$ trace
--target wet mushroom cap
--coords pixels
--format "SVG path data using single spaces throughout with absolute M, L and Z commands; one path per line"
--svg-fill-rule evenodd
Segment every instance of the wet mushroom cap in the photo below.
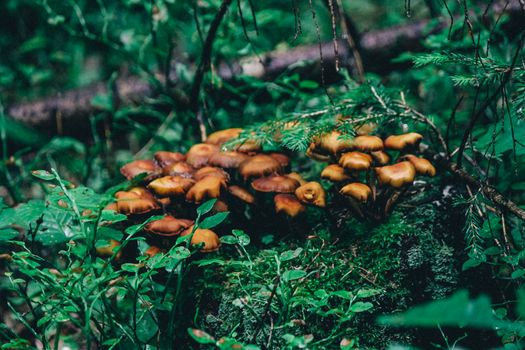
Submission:
M 436 170 L 435 168 L 430 161 L 424 158 L 421 158 L 414 155 L 408 154 L 410 155 L 406 155 L 402 158 L 408 160 L 414 166 L 416 170 L 416 173 L 423 175 L 431 176 L 432 177 L 436 175 Z
M 408 147 L 414 146 L 418 145 L 423 138 L 421 134 L 413 132 L 399 135 L 392 135 L 386 138 L 384 142 L 385 148 L 401 151 Z
M 178 162 L 167 166 L 162 169 L 163 174 L 167 175 L 180 176 L 188 178 L 192 177 L 193 174 L 195 170 L 192 166 L 185 162 Z
M 219 152 L 219 147 L 215 145 L 211 144 L 199 143 L 201 144 L 196 144 L 192 146 L 189 150 L 186 155 L 186 162 L 190 165 L 195 168 L 199 168 L 205 166 L 208 162 L 212 155 Z
M 304 203 L 314 205 L 320 207 L 326 207 L 326 193 L 323 187 L 317 182 L 309 182 L 299 187 L 295 190 L 295 194 L 300 201 Z
M 298 199 L 294 194 L 281 194 L 283 193 L 275 195 L 274 200 L 275 209 L 277 213 L 285 213 L 287 216 L 294 217 L 305 211 L 305 207 Z
M 359 152 L 349 152 L 342 155 L 339 160 L 339 165 L 346 169 L 356 171 L 366 170 L 370 168 L 372 164 L 372 157 L 367 154 Z
M 228 141 L 234 138 L 238 138 L 239 134 L 244 130 L 240 128 L 229 128 L 231 129 L 226 129 L 214 132 L 209 135 L 206 140 L 205 143 L 209 144 L 218 145 L 219 146 Z
M 366 202 L 372 193 L 372 192 L 371 188 L 367 185 L 362 183 L 351 183 L 346 185 L 340 189 L 340 193 L 346 196 L 352 197 L 353 198 L 362 202 Z
M 228 190 L 231 195 L 241 200 L 246 203 L 251 204 L 255 203 L 255 198 L 249 191 L 239 186 L 233 185 L 228 187 Z
M 276 152 L 271 152 L 273 153 L 268 153 L 269 156 L 275 159 L 280 163 L 282 168 L 285 168 L 289 166 L 290 162 L 290 161 L 289 157 L 284 154 Z
M 323 169 L 321 173 L 321 178 L 334 182 L 339 182 L 347 180 L 351 178 L 347 173 L 346 173 L 344 168 L 336 164 L 330 164 Z
M 191 244 L 194 245 L 204 243 L 204 245 L 201 249 L 201 252 L 210 252 L 217 251 L 220 247 L 221 243 L 218 235 L 214 231 L 207 229 L 201 229 L 197 228 L 194 233 L 191 239 Z M 191 234 L 193 230 L 193 226 L 183 232 L 180 236 L 186 236 Z
M 180 176 L 165 176 L 154 180 L 148 184 L 148 188 L 152 191 L 157 195 L 161 197 L 171 197 L 185 195 L 190 188 L 195 184 L 194 180 Z
M 153 160 L 136 160 L 126 164 L 119 169 L 121 173 L 126 179 L 130 180 L 139 175 L 145 173 L 148 175 L 154 174 L 157 170 L 157 166 Z
M 271 174 L 281 172 L 281 166 L 279 162 L 273 158 L 267 155 L 260 154 L 252 157 L 242 162 L 239 166 L 239 172 L 244 179 L 246 180 L 253 177 L 257 177 L 266 176 Z
M 115 194 L 117 208 L 119 213 L 122 213 L 127 215 L 138 214 L 142 214 L 156 210 L 160 208 L 153 195 L 144 189 L 134 188 L 128 191 L 120 191 Z
M 292 193 L 301 185 L 298 181 L 287 176 L 275 175 L 276 176 L 264 177 L 253 180 L 251 185 L 254 190 L 261 192 L 269 192 L 288 193 Z
M 364 152 L 368 152 L 379 151 L 383 149 L 383 143 L 382 139 L 376 136 L 371 136 L 365 135 L 367 136 L 358 136 L 353 139 L 353 149 Z
M 374 160 L 376 162 L 381 165 L 386 165 L 390 161 L 390 157 L 386 152 L 382 151 L 374 151 L 376 152 L 371 152 L 372 157 Z
M 229 175 L 223 169 L 215 167 L 207 166 L 204 167 L 198 170 L 193 174 L 193 178 L 197 181 L 199 181 L 204 178 L 207 177 L 211 176 L 219 178 L 225 181 L 227 183 L 230 179 Z
M 232 147 L 233 150 L 238 152 L 247 153 L 249 153 L 247 154 L 259 152 L 261 149 L 261 145 L 258 141 L 249 139 L 237 144 Z
M 355 130 L 356 134 L 359 136 L 361 136 L 368 135 L 377 129 L 377 125 L 378 124 L 369 122 L 370 123 L 365 123 L 356 127 Z
M 150 222 L 144 227 L 144 231 L 152 234 L 169 237 L 178 235 L 182 233 L 186 229 L 193 225 L 193 221 L 185 219 L 179 219 L 169 215 L 165 215 L 162 219 L 156 220 Z
M 306 183 L 307 182 L 299 173 L 295 172 L 290 172 L 292 173 L 286 174 L 286 176 L 295 180 L 299 182 L 300 185 L 302 185 Z
M 380 184 L 385 185 L 389 185 L 395 188 L 399 188 L 407 184 L 411 184 L 414 180 L 416 173 L 415 167 L 408 161 L 402 161 L 402 162 L 387 166 L 381 167 L 376 168 L 376 174 Z
M 178 162 L 185 161 L 186 157 L 182 153 L 176 152 L 163 151 L 159 151 L 154 154 L 154 158 L 158 165 L 162 168 L 166 167 L 167 166 Z
M 113 256 L 114 252 L 114 249 L 122 245 L 119 241 L 112 239 L 110 239 L 107 245 L 96 247 L 96 254 L 102 257 L 109 257 Z M 120 250 L 117 254 L 116 259 L 117 260 L 119 259 L 122 254 Z
M 244 161 L 250 157 L 244 153 L 233 151 L 226 151 L 222 152 L 216 153 L 210 157 L 209 162 L 210 165 L 227 169 L 238 168 L 240 164 Z
M 216 177 L 212 176 L 208 176 L 196 182 L 194 186 L 190 188 L 186 195 L 186 200 L 190 202 L 201 203 L 204 199 L 211 198 L 217 198 L 220 196 L 222 188 L 227 186 L 223 179 Z
M 332 132 L 325 134 L 314 139 L 315 148 L 320 150 L 334 155 L 349 149 L 353 148 L 353 140 L 347 138 L 343 138 L 341 132 L 337 131 L 332 131 Z
M 118 211 L 118 207 L 116 202 L 113 202 L 109 203 L 105 206 L 103 210 L 107 210 Z
M 322 162 L 328 162 L 331 160 L 331 156 L 327 154 L 321 153 L 323 152 L 315 147 L 317 146 L 313 143 L 311 143 L 306 152 L 306 156 L 314 160 Z

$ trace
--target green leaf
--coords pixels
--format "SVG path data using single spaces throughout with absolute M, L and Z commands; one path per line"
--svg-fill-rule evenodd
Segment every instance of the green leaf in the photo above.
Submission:
M 284 261 L 288 261 L 296 258 L 302 253 L 303 249 L 301 248 L 296 248 L 298 249 L 285 251 L 280 254 L 280 260 L 284 262 Z
M 352 305 L 350 310 L 353 312 L 357 313 L 366 311 L 372 308 L 373 308 L 373 304 L 369 302 L 357 302 L 353 304 Z
M 513 279 L 516 279 L 521 277 L 525 275 L 525 269 L 519 269 L 515 271 L 511 274 L 511 278 Z
M 205 332 L 201 330 L 193 328 L 188 328 L 188 334 L 196 341 L 201 344 L 214 344 L 215 340 L 212 336 Z
M 46 181 L 54 180 L 55 178 L 55 176 L 51 173 L 45 170 L 35 170 L 30 173 L 33 175 L 33 176 Z
M 380 294 L 381 294 L 382 291 L 379 289 L 359 289 L 357 293 L 357 297 L 362 298 L 366 298 Z
M 284 282 L 288 282 L 302 278 L 306 276 L 307 274 L 305 271 L 301 270 L 286 270 L 282 275 L 282 279 Z
M 198 224 L 199 228 L 205 229 L 209 229 L 217 226 L 225 220 L 229 213 L 230 212 L 220 212 L 216 214 L 206 218 L 200 223 Z
M 220 239 L 221 243 L 226 244 L 233 245 L 238 243 L 239 242 L 238 238 L 232 235 L 225 235 L 227 236 L 222 236 Z
M 204 215 L 210 211 L 216 203 L 217 199 L 212 199 L 205 202 L 197 208 L 197 212 L 200 216 Z

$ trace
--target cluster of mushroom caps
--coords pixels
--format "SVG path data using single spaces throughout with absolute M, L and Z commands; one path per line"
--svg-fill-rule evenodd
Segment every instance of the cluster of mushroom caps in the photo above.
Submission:
M 386 215 L 401 192 L 414 182 L 416 175 L 435 176 L 436 168 L 427 159 L 411 154 L 418 151 L 420 142 L 424 138 L 421 134 L 413 132 L 397 135 L 388 136 L 384 140 L 377 136 L 362 134 L 352 138 L 343 138 L 339 131 L 333 131 L 315 139 L 307 150 L 307 155 L 313 159 L 331 163 L 322 170 L 321 177 L 334 183 L 340 195 L 348 198 L 353 208 L 362 216 L 369 214 L 381 216 Z M 394 160 L 391 154 L 397 155 Z
M 153 244 L 151 250 L 147 254 L 152 255 L 173 244 L 178 236 L 190 234 L 193 230 L 193 222 L 189 217 L 195 213 L 196 206 L 209 199 L 216 198 L 214 210 L 218 212 L 229 210 L 229 206 L 245 203 L 249 205 L 257 204 L 258 193 L 271 193 L 276 212 L 295 217 L 305 210 L 305 205 L 324 207 L 326 203 L 324 188 L 317 182 L 306 182 L 298 173 L 285 173 L 289 168 L 290 159 L 284 154 L 275 152 L 263 153 L 259 144 L 252 141 L 247 141 L 228 150 L 223 149 L 224 143 L 239 136 L 243 129 L 236 128 L 223 130 L 210 134 L 205 143 L 196 144 L 191 147 L 186 154 L 164 151 L 156 152 L 153 160 L 135 160 L 123 166 L 120 171 L 129 181 L 144 173 L 143 186 L 132 188 L 126 191 L 120 191 L 115 194 L 115 202 L 110 204 L 108 208 L 131 217 L 164 213 L 164 218 L 148 223 L 143 230 Z M 196 229 L 191 241 L 192 245 L 203 243 L 202 252 L 216 251 L 220 245 L 219 237 L 215 232 L 205 229 Z

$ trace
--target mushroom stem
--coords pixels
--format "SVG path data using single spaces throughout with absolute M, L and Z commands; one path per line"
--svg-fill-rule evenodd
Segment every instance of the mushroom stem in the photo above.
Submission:
M 349 203 L 351 207 L 358 215 L 361 219 L 365 219 L 366 217 L 360 207 L 359 204 L 354 198 L 350 197 L 346 197 L 346 198 Z
M 394 205 L 400 197 L 406 190 L 404 189 L 400 189 L 402 190 L 395 190 L 386 201 L 383 215 L 383 219 L 387 217 L 390 213 Z

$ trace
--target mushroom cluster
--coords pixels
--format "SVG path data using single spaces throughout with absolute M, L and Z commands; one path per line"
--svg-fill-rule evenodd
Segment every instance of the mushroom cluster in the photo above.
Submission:
M 321 207 L 326 206 L 325 191 L 318 182 L 307 182 L 298 173 L 287 173 L 290 166 L 290 158 L 284 154 L 273 152 L 263 152 L 259 144 L 252 141 L 248 141 L 227 150 L 223 147 L 226 142 L 237 137 L 242 130 L 237 128 L 223 130 L 210 134 L 205 142 L 193 145 L 186 154 L 165 151 L 157 152 L 152 160 L 135 160 L 123 166 L 120 171 L 129 181 L 141 175 L 140 186 L 115 193 L 115 201 L 107 207 L 132 218 L 143 218 L 143 215 L 165 215 L 162 219 L 150 222 L 144 227 L 144 233 L 153 247 L 152 251 L 159 251 L 173 245 L 177 237 L 189 234 L 193 231 L 193 217 L 196 206 L 209 199 L 217 199 L 214 208 L 215 212 L 228 211 L 232 207 L 257 205 L 270 195 L 273 200 L 275 212 L 294 217 L 305 211 L 305 205 Z M 192 238 L 192 244 L 204 243 L 201 251 L 210 252 L 219 249 L 220 243 L 218 235 L 210 230 L 196 229 Z
M 314 140 L 308 148 L 307 154 L 310 158 L 331 163 L 324 168 L 321 173 L 321 178 L 333 182 L 338 193 L 347 199 L 351 207 L 361 217 L 382 218 L 388 214 L 394 203 L 403 191 L 413 183 L 417 175 L 435 176 L 436 170 L 430 161 L 412 154 L 417 152 L 423 136 L 414 132 L 389 136 L 383 140 L 379 137 L 365 134 L 361 134 L 353 138 L 343 138 L 340 132 L 333 131 Z

